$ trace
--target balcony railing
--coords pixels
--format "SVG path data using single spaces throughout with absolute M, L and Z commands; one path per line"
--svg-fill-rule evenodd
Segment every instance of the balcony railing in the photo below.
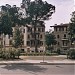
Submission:
M 68 41 L 70 39 L 66 38 L 62 38 L 62 41 Z

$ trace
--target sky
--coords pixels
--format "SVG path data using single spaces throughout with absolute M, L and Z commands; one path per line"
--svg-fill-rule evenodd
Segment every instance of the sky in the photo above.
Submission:
M 52 15 L 50 20 L 46 21 L 45 20 L 46 31 L 49 31 L 49 29 L 53 29 L 49 27 L 56 24 L 59 24 L 64 23 L 62 24 L 67 23 L 69 23 L 70 22 L 71 14 L 74 10 L 74 0 L 43 0 L 46 1 L 51 4 L 55 6 L 56 8 L 55 13 Z M 3 5 L 7 4 L 20 6 L 20 2 L 21 4 L 22 0 L 0 0 L 0 6 Z

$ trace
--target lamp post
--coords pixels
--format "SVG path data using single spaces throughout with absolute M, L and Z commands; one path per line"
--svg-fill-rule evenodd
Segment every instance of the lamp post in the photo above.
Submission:
M 45 51 L 44 50 L 43 52 L 43 63 L 45 59 L 44 58 Z M 44 48 L 43 46 L 43 51 L 44 49 Z

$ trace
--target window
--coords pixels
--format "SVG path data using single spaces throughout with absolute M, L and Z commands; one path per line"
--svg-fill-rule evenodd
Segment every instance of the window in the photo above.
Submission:
M 42 32 L 44 32 L 44 28 L 42 28 Z
M 40 41 L 40 45 L 42 46 L 43 45 L 43 41 Z
M 66 30 L 67 32 L 67 28 L 66 26 Z
M 60 44 L 58 41 L 58 46 Z
M 4 44 L 5 46 L 5 42 L 4 40 Z
M 42 38 L 42 33 L 40 36 L 41 40 Z
M 33 29 L 36 31 L 36 28 Z
M 57 38 L 59 38 L 59 35 L 57 35 Z
M 40 40 L 37 40 L 37 45 L 40 45 Z
M 66 50 L 68 49 L 63 49 Z
M 57 31 L 57 28 L 55 28 L 55 31 Z
M 25 29 L 24 28 L 23 33 L 25 33 Z
M 38 33 L 37 38 L 39 38 L 39 34 Z
M 34 34 L 32 34 L 32 38 L 34 38 Z
M 35 46 L 35 41 L 33 40 L 31 40 L 31 46 Z
M 27 41 L 27 45 L 30 46 L 30 41 Z
M 63 46 L 67 46 L 67 42 L 63 41 Z
M 44 51 L 42 50 L 41 50 L 40 53 Z
M 10 35 L 8 37 L 10 40 Z
M 64 34 L 64 38 L 66 38 L 66 34 Z
M 30 37 L 30 35 L 28 35 L 28 40 Z
M 61 31 L 61 28 L 59 28 L 59 31 Z
M 64 27 L 63 26 L 62 31 L 64 31 Z
M 10 39 L 9 44 L 12 45 L 12 40 L 11 41 Z
M 41 30 L 39 27 L 38 29 L 39 33 Z

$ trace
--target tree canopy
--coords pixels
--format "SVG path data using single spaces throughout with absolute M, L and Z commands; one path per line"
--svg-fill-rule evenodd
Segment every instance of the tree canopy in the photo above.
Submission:
M 71 22 L 70 21 L 69 31 L 69 35 L 72 37 L 70 37 L 72 42 L 73 41 L 75 40 L 75 11 L 73 12 L 72 12 L 71 16 L 72 14 L 72 16 L 70 20 Z
M 15 27 L 15 31 L 14 40 L 13 46 L 16 48 L 21 47 L 23 43 L 22 33 L 21 32 L 19 28 L 17 27 Z
M 43 20 L 41 21 L 48 20 L 49 20 L 54 12 L 55 12 L 55 6 L 53 6 L 53 5 L 46 2 L 47 1 L 37 0 L 33 0 L 35 1 L 31 1 L 30 4 L 29 6 L 28 4 L 27 12 L 28 18 L 31 19 L 31 23 L 32 22 L 35 20 L 40 21 Z
M 37 27 L 38 22 L 43 22 L 40 24 L 43 24 L 45 20 L 49 20 L 54 12 L 55 12 L 55 6 L 53 6 L 53 5 L 46 2 L 47 1 L 37 0 L 33 0 L 35 1 L 30 1 L 29 5 L 27 5 L 28 7 L 26 11 L 27 11 L 28 18 L 27 16 L 27 18 L 30 24 L 32 24 L 34 27 L 34 33 L 35 47 L 35 51 L 38 52 L 37 47 L 37 41 L 36 34 L 37 36 L 35 28 Z
M 6 35 L 7 34 L 11 35 L 12 33 L 12 26 L 10 18 L 9 19 L 8 15 L 4 15 L 3 17 L 2 15 L 0 26 L 0 33 L 4 33 Z
M 55 45 L 56 43 L 55 37 L 52 33 L 46 32 L 45 37 L 47 47 L 48 46 Z

